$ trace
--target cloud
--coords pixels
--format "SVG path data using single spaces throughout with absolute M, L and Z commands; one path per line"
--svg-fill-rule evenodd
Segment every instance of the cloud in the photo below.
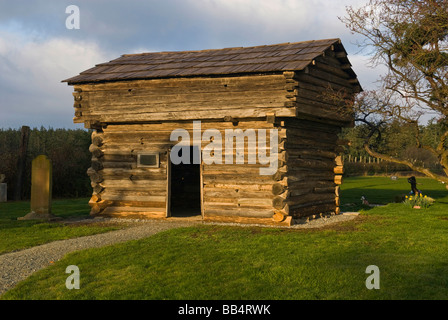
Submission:
M 342 0 L 338 1 L 320 0 L 151 0 L 144 1 L 138 0 L 121 1 L 117 0 L 38 0 L 34 1 L 16 0 L 11 2 L 0 2 L 0 127 L 17 127 L 23 124 L 34 126 L 83 127 L 72 123 L 73 116 L 71 88 L 61 81 L 95 65 L 116 58 L 121 54 L 154 51 L 181 51 L 270 44 L 339 37 L 350 54 L 358 50 L 351 43 L 355 38 L 337 18 L 345 14 L 345 5 L 358 5 L 366 0 Z M 376 71 L 366 68 L 361 55 L 349 55 L 350 59 L 364 87 L 373 79 Z M 65 28 L 66 7 L 72 4 L 80 7 L 81 30 L 69 30 Z
M 98 63 L 106 61 L 105 55 L 96 44 L 75 42 L 62 38 L 53 38 L 43 41 L 33 41 L 20 35 L 2 32 L 0 36 L 0 127 L 19 127 L 23 125 L 35 126 L 72 127 L 73 107 L 72 88 L 68 87 L 62 80 L 80 72 Z

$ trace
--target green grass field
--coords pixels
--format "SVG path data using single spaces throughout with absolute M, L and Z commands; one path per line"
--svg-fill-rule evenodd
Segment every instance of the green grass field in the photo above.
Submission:
M 420 178 L 418 187 L 426 194 L 437 200 L 429 209 L 412 209 L 400 203 L 393 203 L 396 197 L 408 193 L 410 189 L 405 177 L 395 181 L 385 177 L 346 178 L 342 187 L 342 208 L 347 211 L 360 210 L 361 214 L 357 219 L 330 226 L 320 230 L 202 225 L 165 231 L 148 238 L 98 249 L 92 249 L 70 254 L 50 267 L 37 272 L 1 297 L 5 299 L 205 299 L 219 300 L 248 299 L 254 300 L 273 299 L 299 300 L 304 299 L 416 299 L 423 300 L 448 299 L 448 192 L 442 184 L 428 179 Z M 66 277 L 65 268 L 70 264 L 80 267 L 80 290 L 68 290 L 65 286 Z M 370 265 L 376 265 L 380 271 L 380 289 L 367 289 L 365 283 L 368 276 L 365 269 Z M 386 205 L 372 208 L 361 206 L 360 198 L 364 195 L 372 203 Z
M 0 254 L 23 249 L 53 241 L 89 235 L 119 229 L 115 226 L 107 226 L 100 224 L 69 226 L 62 223 L 35 221 L 31 220 L 23 221 L 18 221 L 17 218 L 25 216 L 30 210 L 30 203 L 26 201 L 14 202 L 0 203 L 0 232 L 1 236 L 0 247 Z M 54 200 L 52 206 L 52 211 L 54 215 L 61 218 L 78 217 L 88 217 L 90 211 L 87 198 L 73 199 Z

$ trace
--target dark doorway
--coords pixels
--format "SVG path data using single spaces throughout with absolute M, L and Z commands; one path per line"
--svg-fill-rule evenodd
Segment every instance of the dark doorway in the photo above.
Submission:
M 174 164 L 170 161 L 171 171 L 171 189 L 170 204 L 171 216 L 176 217 L 184 217 L 201 215 L 201 197 L 200 180 L 201 182 L 200 173 L 200 164 L 193 164 L 194 154 L 198 155 L 199 151 L 198 147 L 189 146 L 190 158 L 189 164 L 184 163 Z M 179 156 L 182 156 L 183 147 L 179 152 Z

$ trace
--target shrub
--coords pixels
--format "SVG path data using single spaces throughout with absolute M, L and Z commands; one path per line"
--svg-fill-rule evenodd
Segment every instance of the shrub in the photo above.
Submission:
M 432 198 L 427 196 L 420 193 L 421 194 L 416 195 L 406 196 L 404 202 L 404 204 L 412 208 L 427 208 L 433 204 L 435 200 Z

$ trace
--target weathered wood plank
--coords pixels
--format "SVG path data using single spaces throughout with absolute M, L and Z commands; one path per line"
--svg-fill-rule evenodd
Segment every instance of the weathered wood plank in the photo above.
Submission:
M 272 218 L 275 212 L 273 209 L 255 209 L 255 210 L 243 208 L 228 208 L 220 206 L 214 205 L 209 205 L 205 204 L 205 213 L 204 218 L 210 218 L 213 216 L 241 217 L 264 218 Z
M 213 215 L 212 214 L 204 216 L 204 221 L 209 222 L 215 222 L 236 223 L 249 224 L 253 224 L 260 225 L 258 224 L 267 225 L 271 225 L 288 226 L 292 225 L 291 217 L 287 217 L 282 221 L 276 221 L 271 218 L 261 218 L 247 217 L 231 216 Z
M 142 89 L 146 91 L 152 89 L 158 92 L 161 90 L 165 89 L 169 90 L 183 88 L 188 88 L 188 90 L 192 90 L 196 89 L 200 92 L 205 89 L 215 88 L 218 90 L 223 90 L 223 88 L 230 90 L 235 90 L 242 87 L 246 89 L 251 87 L 260 87 L 261 89 L 268 84 L 274 84 L 283 85 L 285 79 L 283 75 L 254 75 L 252 76 L 225 77 L 177 78 L 173 78 L 168 80 L 164 79 L 139 80 L 127 81 L 119 81 L 107 83 L 87 84 L 78 85 L 78 88 L 84 93 L 92 91 L 99 91 L 103 90 L 107 91 L 112 90 L 135 90 Z
M 216 119 L 223 119 L 229 116 L 237 119 L 252 118 L 265 118 L 267 114 L 272 113 L 280 117 L 295 117 L 295 110 L 282 107 L 266 107 L 264 104 L 259 106 L 255 105 L 246 108 L 236 109 L 221 108 L 216 110 L 210 110 L 184 111 L 180 110 L 175 112 L 143 112 L 130 114 L 126 113 L 117 118 L 117 116 L 113 114 L 102 114 L 90 116 L 88 115 L 83 115 L 83 119 L 86 121 L 96 121 L 104 123 L 125 122 L 137 122 L 160 121 L 185 120 Z

